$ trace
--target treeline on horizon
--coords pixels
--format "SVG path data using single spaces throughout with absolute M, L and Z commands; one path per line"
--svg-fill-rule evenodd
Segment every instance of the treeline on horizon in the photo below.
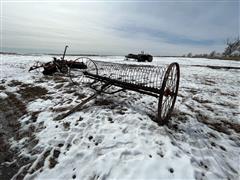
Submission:
M 224 51 L 225 52 L 220 53 L 215 51 L 215 50 L 208 54 L 207 53 L 201 54 L 192 54 L 191 52 L 186 55 L 178 56 L 170 56 L 172 55 L 166 56 L 154 56 L 157 57 L 180 57 L 199 58 L 203 58 L 216 59 L 235 60 L 240 60 L 240 41 L 239 36 L 237 39 L 231 40 L 227 39 L 226 43 L 226 47 Z M 62 56 L 62 54 L 58 53 L 25 53 L 7 52 L 0 52 L 0 54 L 15 55 L 40 55 L 49 55 L 58 56 Z M 82 53 L 84 54 L 67 54 L 67 56 L 116 56 L 114 55 L 109 55 L 91 54 L 86 54 Z
M 232 60 L 240 60 L 240 41 L 239 37 L 233 40 L 227 39 L 226 44 L 227 45 L 224 51 L 225 52 L 220 53 L 215 51 L 210 52 L 212 53 L 206 54 L 197 54 L 193 55 L 192 53 L 188 53 L 187 55 L 183 55 L 182 57 L 201 58 L 219 59 Z

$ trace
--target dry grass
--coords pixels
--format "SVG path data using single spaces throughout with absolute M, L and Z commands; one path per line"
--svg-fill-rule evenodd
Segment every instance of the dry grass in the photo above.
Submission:
M 5 90 L 6 88 L 4 86 L 0 85 L 0 90 Z
M 11 149 L 8 143 L 8 139 L 13 137 L 17 140 L 17 135 L 19 131 L 20 125 L 18 121 L 18 119 L 22 116 L 27 113 L 26 106 L 22 101 L 17 98 L 15 94 L 6 92 L 8 96 L 8 97 L 0 101 L 0 123 L 2 127 L 1 129 L 0 127 L 0 162 L 11 161 L 15 159 L 19 159 L 20 157 L 16 156 L 16 154 L 13 149 Z M 18 170 L 18 169 L 26 163 L 24 158 L 22 158 L 18 161 L 18 163 L 17 164 L 13 164 L 9 166 L 5 165 L 1 165 L 0 167 L 0 171 L 6 173 L 0 174 L 0 179 L 10 179 Z M 22 159 L 25 161 L 20 160 Z
M 232 122 L 221 120 L 214 120 L 209 118 L 209 117 L 201 115 L 202 114 L 198 114 L 197 118 L 198 120 L 199 121 L 205 124 L 212 129 L 216 130 L 216 131 L 224 133 L 228 135 L 232 134 L 231 133 L 231 130 L 235 131 L 236 133 L 240 133 L 240 124 L 239 124 Z
M 29 101 L 33 100 L 37 98 L 40 98 L 48 93 L 48 90 L 44 88 L 39 86 L 35 86 L 25 85 L 26 86 L 21 86 L 21 88 L 17 91 L 25 101 Z
M 19 86 L 23 84 L 22 82 L 16 80 L 12 80 L 12 82 L 11 80 L 9 84 L 8 82 L 8 86 L 13 87 Z
M 29 163 L 33 162 L 35 158 L 29 159 L 22 156 L 18 156 L 14 149 L 11 149 L 8 144 L 8 139 L 13 137 L 15 140 L 19 140 L 23 138 L 27 138 L 24 147 L 30 151 L 38 144 L 38 140 L 34 134 L 37 129 L 34 125 L 29 125 L 28 129 L 24 131 L 20 131 L 20 124 L 18 119 L 28 113 L 26 107 L 26 103 L 37 98 L 44 97 L 48 92 L 46 89 L 39 86 L 32 86 L 31 84 L 27 84 L 14 80 L 6 84 L 11 87 L 19 87 L 17 93 L 21 95 L 20 99 L 13 93 L 5 92 L 6 88 L 1 85 L 0 89 L 4 91 L 8 96 L 4 99 L 0 101 L 0 123 L 2 127 L 0 130 L 0 162 L 11 161 L 16 160 L 17 163 L 13 163 L 12 165 L 8 166 L 4 165 L 0 167 L 0 172 L 7 172 L 3 174 L 0 173 L 0 179 L 10 179 L 13 175 L 17 173 L 18 169 Z M 28 122 L 36 122 L 39 112 L 31 114 L 31 118 Z M 27 167 L 22 173 L 18 175 L 17 179 L 22 179 L 27 172 Z
M 100 98 L 97 98 L 94 103 L 95 105 L 100 106 L 106 106 L 114 104 L 113 103 L 113 101 L 109 99 L 105 98 L 107 99 Z
M 7 92 L 5 93 L 9 96 L 8 97 L 1 101 L 0 104 L 0 112 L 4 114 L 6 117 L 6 118 L 10 120 L 16 118 L 15 120 L 22 116 L 23 115 L 27 113 L 26 106 L 22 101 L 17 98 L 15 94 Z
M 222 57 L 210 58 L 207 59 L 215 59 L 228 60 L 240 61 L 240 56 L 233 56 L 231 57 Z

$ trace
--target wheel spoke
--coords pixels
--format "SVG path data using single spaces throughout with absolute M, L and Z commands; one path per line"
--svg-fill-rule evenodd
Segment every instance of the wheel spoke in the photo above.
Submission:
M 70 67 L 70 71 L 69 75 L 71 79 L 71 81 L 75 84 L 90 83 L 95 80 L 87 78 L 86 77 L 84 73 L 86 71 L 93 74 L 97 74 L 97 68 L 93 61 L 91 59 L 84 57 L 80 57 L 82 58 L 77 58 L 72 64 Z

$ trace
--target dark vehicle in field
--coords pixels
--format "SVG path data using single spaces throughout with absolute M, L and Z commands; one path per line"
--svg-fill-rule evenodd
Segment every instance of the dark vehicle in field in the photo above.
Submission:
M 140 53 L 142 54 L 127 54 L 129 55 L 125 56 L 127 61 L 129 59 L 134 59 L 138 61 L 139 62 L 147 62 L 145 61 L 150 62 L 152 62 L 153 58 L 153 56 L 149 54 L 144 54 L 144 52 Z

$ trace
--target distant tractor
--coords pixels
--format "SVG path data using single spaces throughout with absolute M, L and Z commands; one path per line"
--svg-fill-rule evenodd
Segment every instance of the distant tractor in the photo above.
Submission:
M 142 54 L 136 54 L 138 55 L 134 54 L 127 54 L 129 55 L 125 56 L 127 61 L 129 59 L 134 59 L 138 61 L 139 62 L 147 62 L 145 61 L 150 62 L 152 62 L 153 58 L 153 56 L 149 54 L 144 54 L 143 50 L 141 53 Z

